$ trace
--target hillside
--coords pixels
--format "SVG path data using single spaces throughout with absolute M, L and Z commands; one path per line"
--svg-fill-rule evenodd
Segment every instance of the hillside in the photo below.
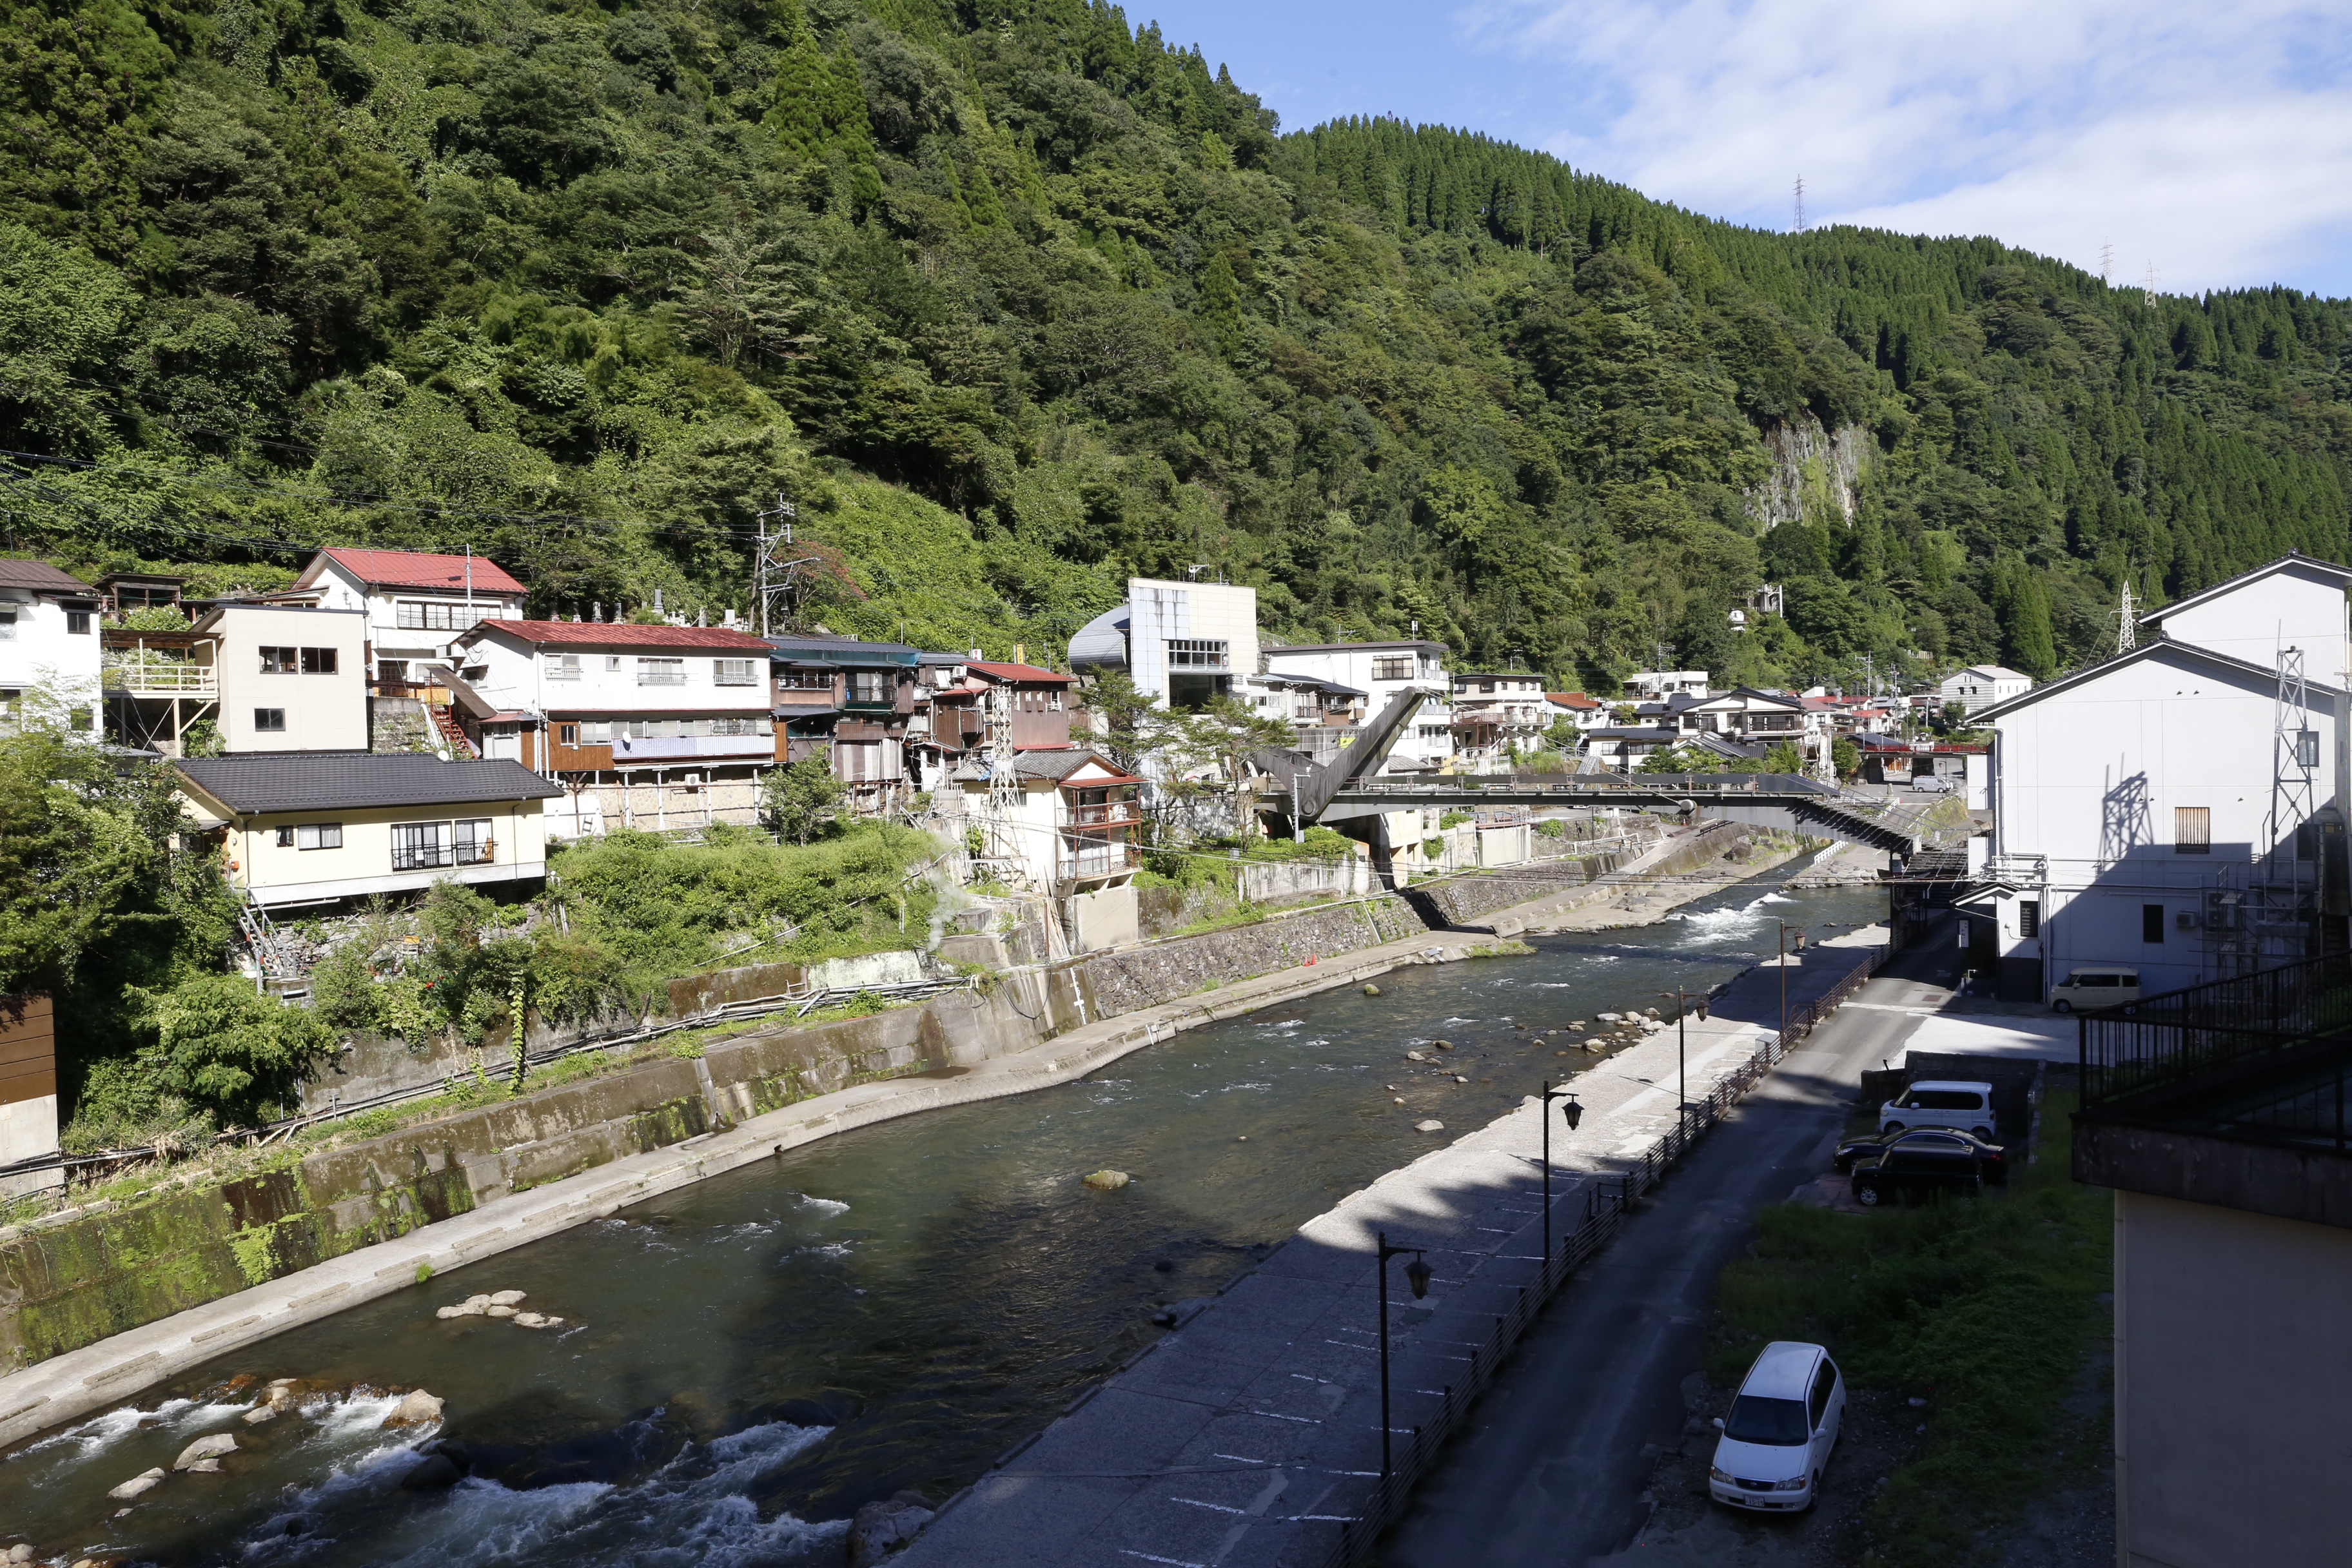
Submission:
M 195 560 L 205 587 L 275 582 L 317 542 L 472 547 L 518 570 L 542 614 L 647 602 L 742 609 L 755 515 L 786 498 L 845 569 L 814 578 L 801 613 L 838 628 L 1049 653 L 1133 571 L 1165 575 L 1201 563 L 1255 584 L 1277 636 L 1439 635 L 1471 666 L 1524 657 L 1569 683 L 1607 682 L 1671 642 L 1676 661 L 1755 680 L 1843 680 L 1857 660 L 2001 658 L 2041 675 L 2097 654 L 2124 578 L 2159 603 L 2291 547 L 2344 557 L 2352 468 L 2347 304 L 2275 289 L 2157 300 L 2001 245 L 1838 229 L 1787 237 L 1726 226 L 1475 134 L 1367 121 L 1278 136 L 1274 117 L 1204 58 L 1087 0 L 728 0 L 607 9 L 560 0 L 84 0 L 13 13 L 0 56 L 0 418 L 9 547 L 82 570 Z M 1760 580 L 1788 584 L 1788 616 L 1734 640 L 1722 613 Z

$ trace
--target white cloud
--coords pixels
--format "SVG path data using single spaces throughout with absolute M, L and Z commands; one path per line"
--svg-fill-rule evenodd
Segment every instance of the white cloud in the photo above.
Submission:
M 2151 259 L 2168 290 L 2296 281 L 2352 292 L 2352 272 L 2333 245 L 2352 225 L 2352 15 L 2272 0 L 2219 6 L 2172 0 L 1990 0 L 1865 5 L 1848 0 L 1476 0 L 1459 15 L 1471 38 L 1564 68 L 1550 151 L 1662 199 L 1773 227 L 1789 222 L 1792 179 L 1805 178 L 1809 218 L 1937 233 L 1988 234 L 2095 268 L 2104 240 L 2116 245 L 2117 282 L 2137 282 Z

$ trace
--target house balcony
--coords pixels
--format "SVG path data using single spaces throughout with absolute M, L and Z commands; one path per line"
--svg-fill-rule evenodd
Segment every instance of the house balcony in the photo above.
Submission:
M 773 735 L 745 735 L 661 738 L 615 738 L 612 743 L 614 765 L 645 764 L 715 758 L 773 757 L 775 746 Z
M 1072 808 L 1069 823 L 1071 826 L 1095 829 L 1139 825 L 1141 820 L 1136 803 L 1129 801 L 1084 805 Z
M 1139 849 L 1135 846 L 1120 842 L 1108 842 L 1097 845 L 1086 845 L 1074 849 L 1066 845 L 1057 858 L 1056 876 L 1059 880 L 1068 883 L 1103 879 L 1129 873 L 1139 866 Z
M 164 658 L 127 658 L 109 656 L 101 666 L 102 689 L 139 697 L 216 699 L 217 669 L 213 664 Z

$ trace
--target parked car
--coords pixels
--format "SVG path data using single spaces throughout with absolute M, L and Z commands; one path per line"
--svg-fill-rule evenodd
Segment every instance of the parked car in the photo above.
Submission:
M 1982 1166 L 1973 1149 L 1955 1142 L 1897 1141 L 1879 1151 L 1859 1154 L 1851 1166 L 1852 1191 L 1856 1202 L 1872 1208 L 1890 1200 L 1918 1200 L 1952 1193 L 1973 1196 L 1985 1185 Z
M 1956 1129 L 1990 1142 L 1993 1138 L 1994 1118 L 1990 1082 L 1923 1080 L 1913 1083 L 1901 1096 L 1882 1105 L 1878 1124 L 1879 1132 L 1885 1133 L 1923 1127 Z
M 2064 981 L 2052 989 L 2052 1005 L 2059 1013 L 2110 1007 L 2138 1001 L 2141 995 L 2138 972 L 2126 968 L 2093 968 L 2073 969 Z
M 1814 1507 L 1831 1453 L 1838 1439 L 1846 1394 L 1841 1373 L 1822 1346 L 1799 1342 L 1774 1342 L 1765 1347 L 1742 1384 L 1727 1416 L 1715 1422 L 1721 1433 L 1709 1471 L 1709 1493 L 1716 1501 L 1749 1510 L 1806 1511 Z
M 1897 1132 L 1866 1134 L 1846 1140 L 1837 1149 L 1833 1161 L 1840 1174 L 1851 1174 L 1856 1161 L 1865 1155 L 1874 1155 L 1889 1148 L 1898 1146 L 1966 1150 L 1974 1153 L 1987 1184 L 2005 1185 L 2009 1177 L 2004 1147 L 1979 1138 L 1970 1133 L 1950 1129 L 1911 1129 Z
M 1953 793 L 1955 786 L 1948 778 L 1935 774 L 1918 774 L 1910 781 L 1910 788 L 1916 792 L 1938 795 Z

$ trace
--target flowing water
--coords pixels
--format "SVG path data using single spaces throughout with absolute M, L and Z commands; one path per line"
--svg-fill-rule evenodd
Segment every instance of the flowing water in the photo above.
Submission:
M 0 1454 L 0 1542 L 28 1541 L 45 1561 L 278 1565 L 780 1564 L 841 1562 L 847 1519 L 861 1503 L 911 1487 L 941 1500 L 1160 1332 L 1150 1321 L 1159 1305 L 1211 1293 L 1307 1219 L 1432 1145 L 1412 1123 L 1433 1115 L 1458 1135 L 1592 1058 L 1528 1032 L 1653 1005 L 1660 988 L 1703 989 L 1771 952 L 1775 916 L 1822 934 L 1884 917 L 1885 895 L 1872 889 L 1780 894 L 1751 883 L 1711 896 L 1653 926 L 1537 941 L 1535 955 L 1398 970 L 1380 997 L 1333 992 L 1179 1036 L 1073 1084 L 861 1129 L 670 1194 L 236 1352 L 126 1405 Z M 173 1458 L 194 1437 L 225 1429 L 242 1444 L 215 1474 L 177 1473 L 118 1515 L 106 1489 Z M 435 1307 L 508 1288 L 566 1323 L 537 1331 L 484 1317 L 439 1321 Z M 437 1436 L 459 1444 L 471 1473 L 453 1486 L 407 1489 L 420 1440 Z M 397 1390 L 416 1386 L 447 1401 L 443 1427 L 384 1429 Z M 242 1423 L 267 1380 L 299 1378 L 298 1407 L 259 1426 Z M 1076 1178 L 1104 1165 L 1133 1175 L 1124 1191 L 1094 1192 Z M 1402 1059 L 1440 1036 L 1455 1043 L 1440 1068 Z

